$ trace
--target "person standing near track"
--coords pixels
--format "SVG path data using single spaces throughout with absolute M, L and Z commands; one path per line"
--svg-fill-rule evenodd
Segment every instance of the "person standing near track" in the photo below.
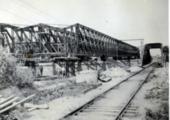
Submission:
M 169 50 L 168 46 L 164 46 L 162 49 L 163 57 L 162 55 L 163 59 L 162 57 L 163 61 L 163 63 L 166 68 L 166 62 L 170 61 L 169 60 Z

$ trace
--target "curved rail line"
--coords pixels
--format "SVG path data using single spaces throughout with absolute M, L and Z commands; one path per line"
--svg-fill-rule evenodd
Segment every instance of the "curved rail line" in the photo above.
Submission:
M 145 77 L 145 81 L 144 79 L 143 81 L 134 93 L 128 101 L 126 105 L 121 109 L 115 120 L 121 120 L 123 115 L 124 115 L 124 113 L 127 109 L 130 104 L 136 95 L 142 87 L 145 82 L 146 82 L 153 70 L 153 68 L 148 74 L 146 78 Z
M 85 104 L 81 106 L 75 110 L 66 115 L 61 119 L 59 120 L 62 120 L 68 118 L 73 115 L 79 112 L 79 111 L 83 111 L 83 109 L 86 109 L 88 107 L 100 98 L 102 99 L 102 95 L 103 97 L 106 93 L 110 93 L 109 92 L 117 87 L 123 83 L 127 81 L 134 76 L 140 73 L 146 69 L 147 68 L 151 67 L 154 63 L 151 64 L 145 67 L 141 70 L 130 76 L 124 80 L 115 85 L 111 88 L 102 93 L 90 101 Z M 133 99 L 144 83 L 148 78 L 153 69 L 152 69 L 148 74 L 146 78 L 145 79 L 138 88 L 136 91 L 135 89 L 135 91 L 128 101 L 120 111 L 119 109 L 119 112 L 117 116 L 116 115 L 116 120 L 119 120 L 123 115 L 126 110 Z

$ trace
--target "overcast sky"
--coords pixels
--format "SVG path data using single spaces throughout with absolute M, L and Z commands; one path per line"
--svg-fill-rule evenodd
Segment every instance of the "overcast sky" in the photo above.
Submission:
M 152 42 L 160 42 L 167 46 L 168 42 L 168 0 L 0 0 L 0 22 L 4 23 L 25 24 L 47 23 L 52 24 L 58 24 L 61 26 L 68 25 L 76 23 L 80 23 L 93 28 L 97 30 L 105 33 L 113 37 L 120 39 L 144 39 L 145 43 Z

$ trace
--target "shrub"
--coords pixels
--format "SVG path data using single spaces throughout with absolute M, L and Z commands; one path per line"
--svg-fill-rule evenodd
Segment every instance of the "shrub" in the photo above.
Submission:
M 0 86 L 1 84 L 0 88 L 8 87 L 10 85 L 16 85 L 21 86 L 19 85 L 23 86 L 25 84 L 31 84 L 33 80 L 33 73 L 31 69 L 31 68 L 24 69 L 24 70 L 20 68 L 17 64 L 17 59 L 15 57 L 8 53 L 6 49 L 2 48 L 0 48 Z

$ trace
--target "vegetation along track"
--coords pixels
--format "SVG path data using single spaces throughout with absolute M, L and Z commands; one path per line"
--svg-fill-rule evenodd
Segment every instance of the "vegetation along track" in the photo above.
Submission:
M 87 103 L 74 111 L 73 111 L 62 118 L 62 120 L 118 120 L 122 118 L 123 117 L 135 117 L 136 113 L 137 106 L 133 106 L 130 104 L 133 99 L 144 83 L 148 78 L 150 74 L 153 70 L 152 64 L 144 68 L 140 71 L 136 73 L 114 86 L 110 89 L 106 91 Z

